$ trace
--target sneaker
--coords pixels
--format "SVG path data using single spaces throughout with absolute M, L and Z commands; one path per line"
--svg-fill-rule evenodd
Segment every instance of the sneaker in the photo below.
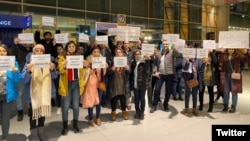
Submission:
M 58 108 L 56 113 L 57 115 L 61 115 L 61 108 Z
M 195 108 L 193 108 L 193 113 L 195 116 L 199 116 L 199 111 Z

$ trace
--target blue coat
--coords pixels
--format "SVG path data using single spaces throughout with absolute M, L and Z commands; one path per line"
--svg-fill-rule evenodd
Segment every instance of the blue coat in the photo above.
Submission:
M 31 102 L 30 91 L 30 90 L 31 74 L 26 72 L 27 68 L 27 64 L 30 62 L 31 54 L 33 53 L 31 53 L 27 55 L 26 58 L 26 63 L 22 71 L 21 76 L 23 77 L 25 85 L 26 100 L 29 104 Z M 52 81 L 52 87 L 51 85 L 52 91 L 51 96 L 54 97 L 56 96 L 56 88 L 53 79 Z M 57 77 L 57 72 L 55 71 L 51 71 L 51 78 L 54 79 L 58 78 Z M 54 59 L 51 55 L 51 60 L 53 61 Z
M 17 62 L 15 62 L 15 66 L 19 69 L 18 70 L 17 72 L 10 71 L 12 70 L 7 70 L 6 75 L 7 75 L 6 86 L 6 100 L 7 102 L 11 102 L 17 99 L 18 97 L 17 88 L 16 90 L 16 85 L 20 80 L 20 71 L 19 66 Z

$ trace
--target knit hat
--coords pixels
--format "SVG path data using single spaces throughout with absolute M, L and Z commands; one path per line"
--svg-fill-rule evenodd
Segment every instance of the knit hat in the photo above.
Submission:
M 41 44 L 38 44 L 34 46 L 33 49 L 33 54 L 35 51 L 35 49 L 43 49 L 41 50 L 45 51 L 44 48 L 45 47 Z

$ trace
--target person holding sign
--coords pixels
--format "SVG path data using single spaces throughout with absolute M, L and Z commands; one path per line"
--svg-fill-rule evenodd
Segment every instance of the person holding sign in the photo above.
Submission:
M 149 54 L 146 54 L 143 58 L 141 55 L 141 51 L 137 49 L 137 50 L 134 51 L 134 58 L 131 63 L 131 76 L 132 80 L 130 85 L 134 91 L 134 100 L 136 113 L 134 117 L 136 119 L 144 119 L 145 103 L 145 95 L 146 91 L 150 84 L 149 85 L 149 80 L 152 75 L 152 70 L 151 70 L 153 66 L 152 65 L 153 63 Z
M 2 129 L 2 139 L 3 141 L 7 141 L 8 134 L 9 134 L 11 111 L 13 101 L 15 101 L 18 97 L 18 95 L 17 90 L 15 86 L 20 80 L 20 72 L 18 63 L 15 60 L 15 66 L 13 66 L 11 70 L 0 70 L 0 107 L 1 111 Z M 9 55 L 9 51 L 6 45 L 0 44 L 0 56 L 7 56 Z
M 39 68 L 34 67 L 35 65 L 32 60 L 32 55 L 40 55 L 44 54 L 45 50 L 43 45 L 39 44 L 38 44 L 34 46 L 32 54 L 28 54 L 26 58 L 26 63 L 22 72 L 22 76 L 24 76 L 25 87 L 26 93 L 26 100 L 28 103 L 28 114 L 30 118 L 29 120 L 30 125 L 30 129 L 31 135 L 28 137 L 32 140 L 47 140 L 47 138 L 44 134 L 44 129 L 45 117 L 47 117 L 51 116 L 51 101 L 52 95 L 54 95 L 56 91 L 54 86 L 53 79 L 56 79 L 57 75 L 55 69 L 55 64 L 51 62 L 47 65 L 49 67 Z
M 206 57 L 202 59 L 203 63 L 202 66 L 202 70 L 200 71 L 204 72 L 202 78 L 203 82 L 200 84 L 204 85 L 202 86 L 202 90 L 199 93 L 199 100 L 200 104 L 199 109 L 201 111 L 203 110 L 204 96 L 205 85 L 206 86 L 207 86 L 209 97 L 209 105 L 208 112 L 212 112 L 213 111 L 214 97 L 214 89 L 213 91 L 214 85 L 218 84 L 217 83 L 217 77 L 216 79 L 217 73 L 215 72 L 215 68 L 218 63 L 217 63 L 218 61 L 216 56 L 210 48 L 209 52 L 208 57 Z
M 164 111 L 168 112 L 169 110 L 168 105 L 170 97 L 170 95 L 172 91 L 172 84 L 174 76 L 174 75 L 176 72 L 176 58 L 181 55 L 180 54 L 174 47 L 174 46 L 170 48 L 169 45 L 168 41 L 164 40 L 162 42 L 163 48 L 160 59 L 159 67 L 159 71 L 155 72 L 154 73 L 155 76 L 159 78 L 156 83 L 155 85 L 154 98 L 153 104 L 151 108 L 150 113 L 152 113 L 157 110 L 157 107 L 160 96 L 161 89 L 164 82 L 165 82 L 165 97 L 163 105 Z
M 122 116 L 124 120 L 128 120 L 128 116 L 126 110 L 126 97 L 129 97 L 130 95 L 130 90 L 129 79 L 130 69 L 128 65 L 121 66 L 118 64 L 114 64 L 116 63 L 112 62 L 108 70 L 107 74 L 109 77 L 109 85 L 111 97 L 111 114 L 110 118 L 112 121 L 116 120 L 116 115 L 117 101 L 120 100 L 121 107 L 122 111 Z M 115 58 L 118 57 L 122 57 L 124 56 L 123 51 L 124 50 L 116 48 L 115 52 L 116 54 Z M 125 59 L 127 59 L 126 56 Z M 117 63 L 119 63 L 118 61 Z
M 59 82 L 59 88 L 58 93 L 61 95 L 62 99 L 61 103 L 62 113 L 63 128 L 61 133 L 62 135 L 66 135 L 68 131 L 68 111 L 71 104 L 72 102 L 73 116 L 73 129 L 74 133 L 79 133 L 80 131 L 77 124 L 78 124 L 79 112 L 79 103 L 80 97 L 83 93 L 85 88 L 85 79 L 84 81 L 85 68 L 68 68 L 66 67 L 68 62 L 67 62 L 66 58 L 67 56 L 71 56 L 78 55 L 77 52 L 77 47 L 75 42 L 73 41 L 68 41 L 65 47 L 65 51 L 63 55 L 58 56 L 58 67 L 60 75 Z M 82 66 L 84 67 L 86 65 L 84 61 L 83 62 Z
M 198 91 L 201 86 L 200 84 L 199 86 L 199 81 L 201 84 L 202 79 L 200 73 L 202 70 L 202 60 L 200 59 L 185 57 L 185 59 L 183 59 L 182 65 L 183 69 L 182 74 L 183 79 L 185 82 L 185 107 L 182 113 L 186 116 L 189 116 L 189 107 L 190 95 L 192 95 L 192 108 L 193 106 L 192 112 L 195 116 L 199 116 L 199 112 L 197 108 L 197 99 Z M 189 85 L 190 80 L 193 81 L 193 85 Z
M 101 110 L 101 103 L 103 91 L 103 88 L 105 88 L 105 86 L 103 86 L 103 80 L 105 73 L 106 75 L 106 70 L 107 66 L 106 59 L 104 60 L 105 64 L 104 66 L 101 64 L 99 64 L 100 67 L 99 68 L 95 67 L 94 69 L 94 66 L 99 66 L 97 65 L 95 65 L 93 60 L 97 58 L 100 59 L 101 59 L 102 56 L 101 55 L 100 48 L 96 46 L 92 48 L 91 55 L 88 56 L 86 60 L 90 64 L 87 68 L 86 75 L 85 74 L 86 84 L 86 89 L 83 96 L 82 95 L 81 100 L 83 107 L 84 108 L 88 108 L 88 112 L 89 124 L 90 126 L 94 126 L 94 123 L 99 126 L 101 125 L 101 120 L 100 116 Z M 96 108 L 96 119 L 94 120 L 93 114 L 93 110 L 95 106 Z M 100 62 L 103 62 L 103 60 L 100 60 Z
M 52 38 L 52 33 L 48 31 L 44 32 L 43 36 L 44 38 L 45 39 L 41 39 L 40 36 L 40 32 L 43 26 L 42 23 L 43 22 L 39 23 L 38 28 L 35 32 L 34 39 L 37 45 L 38 44 L 42 44 L 45 48 L 45 54 L 51 54 L 51 56 L 54 56 L 52 57 L 57 58 L 57 48 L 55 47 L 55 43 L 53 37 Z M 57 23 L 54 23 L 54 25 L 56 29 L 56 33 L 60 33 L 60 31 L 58 27 Z
M 235 49 L 231 48 L 229 48 L 225 50 L 225 52 L 220 54 L 219 57 L 219 68 L 221 71 L 220 78 L 221 90 L 224 94 L 223 102 L 224 104 L 223 112 L 228 112 L 229 109 L 229 113 L 235 113 L 238 99 L 238 93 L 242 93 L 242 76 L 241 71 L 242 71 L 240 67 L 241 62 L 244 62 L 249 61 L 249 53 L 246 48 L 245 50 L 244 48 L 243 53 L 244 55 L 237 54 Z M 231 90 L 232 96 L 232 103 L 230 111 L 228 105 L 229 103 L 229 94 Z

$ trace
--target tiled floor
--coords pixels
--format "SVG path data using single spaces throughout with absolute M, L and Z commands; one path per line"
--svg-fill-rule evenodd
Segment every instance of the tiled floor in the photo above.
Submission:
M 121 117 L 121 113 L 119 113 L 117 121 L 109 121 L 110 112 L 110 108 L 103 108 L 101 117 L 102 117 L 103 122 L 101 126 L 89 127 L 87 121 L 87 109 L 80 109 L 79 126 L 82 132 L 78 134 L 73 133 L 71 121 L 69 124 L 69 128 L 70 130 L 66 136 L 61 136 L 60 132 L 62 128 L 61 115 L 56 115 L 56 108 L 53 108 L 53 112 L 52 116 L 46 119 L 45 133 L 49 137 L 51 141 L 83 141 L 81 140 L 90 141 L 167 141 L 211 141 L 211 124 L 250 124 L 250 86 L 249 88 L 250 73 L 244 73 L 244 85 L 243 94 L 240 94 L 238 100 L 237 112 L 233 114 L 221 112 L 222 106 L 222 98 L 214 107 L 213 113 L 207 113 L 206 111 L 208 107 L 208 94 L 205 94 L 205 107 L 200 117 L 196 117 L 192 116 L 188 117 L 184 116 L 181 112 L 184 106 L 184 101 L 178 101 L 170 100 L 170 112 L 165 112 L 161 110 L 162 106 L 160 105 L 155 113 L 151 114 L 148 107 L 146 107 L 145 116 L 145 120 L 136 120 L 133 118 L 134 114 L 134 108 L 129 112 L 129 120 L 124 121 Z M 15 117 L 11 118 L 11 123 L 9 139 L 11 141 L 26 141 L 29 134 L 29 126 L 28 117 L 27 114 L 22 122 L 17 122 Z M 72 110 L 69 114 L 69 119 L 72 120 Z M 117 112 L 121 112 L 118 109 Z

